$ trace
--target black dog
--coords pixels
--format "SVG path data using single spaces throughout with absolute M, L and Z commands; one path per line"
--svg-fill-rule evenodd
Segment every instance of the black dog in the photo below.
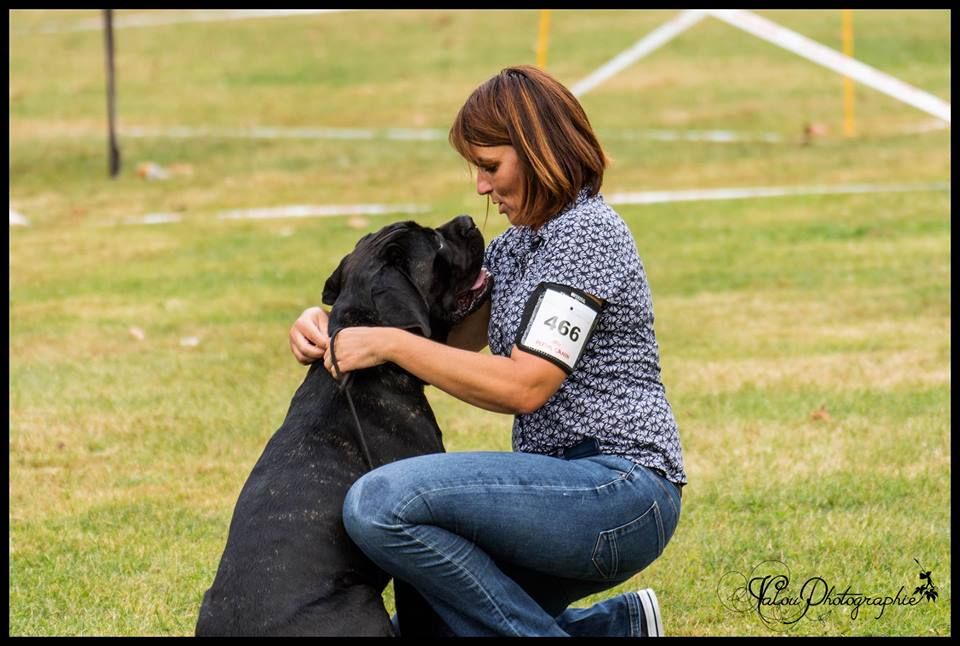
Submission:
M 351 373 L 343 387 L 316 361 L 294 396 L 284 422 L 269 441 L 240 493 L 231 522 L 228 538 L 214 582 L 204 596 L 196 629 L 196 635 L 393 635 L 381 595 L 390 577 L 365 557 L 346 535 L 341 518 L 342 504 L 349 486 L 369 469 L 362 446 L 367 447 L 374 466 L 417 455 L 444 451 L 441 433 L 424 393 L 424 383 L 392 363 Z M 444 340 L 453 325 L 478 308 L 488 296 L 493 282 L 482 268 L 483 238 L 470 216 L 460 216 L 434 230 L 409 222 L 395 223 L 362 238 L 325 283 L 322 302 L 331 305 L 329 335 L 344 327 L 364 325 L 404 327 L 436 340 Z M 405 635 L 421 627 L 416 623 L 435 620 L 413 588 L 394 582 L 399 616 Z M 363 432 L 360 437 L 343 388 L 348 388 Z

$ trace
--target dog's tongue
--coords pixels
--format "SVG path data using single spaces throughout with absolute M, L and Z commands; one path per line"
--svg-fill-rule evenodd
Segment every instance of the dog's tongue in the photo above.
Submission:
M 471 291 L 477 290 L 482 287 L 488 274 L 487 270 L 485 268 L 481 268 L 480 272 L 479 272 L 474 284 L 470 287 Z

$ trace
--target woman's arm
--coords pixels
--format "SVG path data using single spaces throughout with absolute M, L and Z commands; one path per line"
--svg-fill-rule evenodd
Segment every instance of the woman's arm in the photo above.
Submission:
M 305 310 L 292 325 L 289 332 L 290 350 L 300 364 L 309 365 L 324 356 L 329 340 L 327 331 L 329 314 L 318 305 Z M 449 333 L 447 343 L 455 347 L 467 350 L 480 351 L 487 345 L 487 329 L 490 312 L 490 304 L 488 300 L 484 305 L 453 328 Z
M 352 327 L 344 329 L 337 335 L 335 348 L 339 369 L 343 372 L 374 366 L 386 362 L 393 362 L 424 381 L 463 401 L 491 411 L 514 414 L 525 414 L 537 410 L 557 391 L 567 375 L 562 369 L 546 360 L 514 347 L 509 357 L 490 355 L 448 346 L 397 328 Z M 325 356 L 325 367 L 333 373 L 329 350 Z

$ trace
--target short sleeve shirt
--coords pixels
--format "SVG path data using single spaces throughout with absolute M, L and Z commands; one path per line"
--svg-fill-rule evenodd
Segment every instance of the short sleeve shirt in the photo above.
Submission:
M 677 425 L 660 376 L 659 351 L 654 332 L 652 298 L 644 269 L 627 223 L 598 195 L 592 196 L 583 190 L 577 199 L 539 229 L 513 226 L 488 244 L 484 263 L 494 278 L 488 334 L 490 351 L 496 355 L 509 356 L 517 339 L 526 304 L 542 281 L 580 289 L 605 301 L 592 334 L 579 361 L 557 391 L 541 408 L 530 414 L 516 416 L 513 428 L 513 448 L 517 451 L 556 455 L 590 436 L 598 438 L 602 453 L 622 456 L 664 474 L 667 479 L 678 484 L 687 483 Z

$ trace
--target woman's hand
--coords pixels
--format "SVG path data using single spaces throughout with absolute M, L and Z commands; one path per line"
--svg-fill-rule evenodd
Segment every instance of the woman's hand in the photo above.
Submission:
M 311 307 L 304 311 L 294 323 L 290 330 L 289 337 L 291 350 L 298 362 L 304 365 L 308 365 L 323 357 L 327 349 L 329 342 L 327 331 L 328 325 L 328 313 L 319 307 Z
M 337 363 L 340 373 L 346 373 L 352 371 L 379 365 L 386 362 L 386 348 L 391 333 L 399 330 L 382 327 L 351 327 L 341 329 L 334 340 Z M 329 373 L 337 379 L 338 375 L 333 365 L 330 349 L 328 347 L 324 357 L 324 364 Z

